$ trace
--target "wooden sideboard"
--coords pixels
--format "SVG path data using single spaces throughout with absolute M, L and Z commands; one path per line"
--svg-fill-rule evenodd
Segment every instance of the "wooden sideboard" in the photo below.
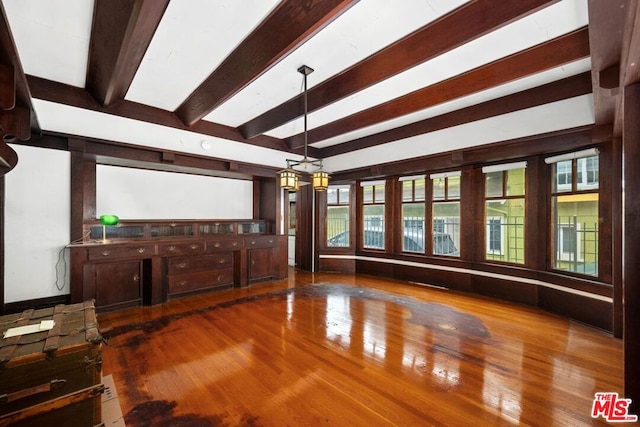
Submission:
M 128 235 L 131 230 L 112 230 L 105 233 L 109 239 L 106 243 L 95 239 L 69 245 L 71 257 L 70 278 L 71 303 L 94 299 L 97 309 L 104 311 L 140 305 L 154 305 L 182 295 L 248 285 L 252 282 L 287 278 L 287 235 L 265 234 L 266 223 L 253 221 L 249 227 L 244 227 L 248 222 L 226 222 L 222 233 L 211 233 L 212 228 L 196 222 L 170 223 L 165 230 L 163 225 L 155 222 L 129 221 L 120 228 L 128 227 L 137 230 L 135 238 L 115 237 Z M 95 238 L 91 233 L 95 225 L 88 224 L 87 236 Z M 184 232 L 186 225 L 190 226 L 190 232 Z M 156 233 L 161 228 L 165 233 Z

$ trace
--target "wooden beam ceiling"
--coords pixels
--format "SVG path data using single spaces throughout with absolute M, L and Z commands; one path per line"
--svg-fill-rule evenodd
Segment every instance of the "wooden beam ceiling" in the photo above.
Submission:
M 169 2 L 169 0 L 95 0 L 86 83 L 86 89 L 104 106 L 108 106 L 124 99 Z
M 373 125 L 382 121 L 397 118 L 445 102 L 475 93 L 521 78 L 588 57 L 589 53 L 588 27 L 583 28 L 541 44 L 469 71 L 462 74 L 354 114 L 308 131 L 308 140 L 310 144 Z M 287 139 L 287 146 L 298 147 L 304 143 L 304 134 L 298 134 Z
M 317 0 L 302 2 L 295 0 L 284 0 L 278 6 L 222 63 L 176 110 L 176 114 L 184 124 L 191 126 L 276 64 L 308 39 L 351 7 L 359 0 Z
M 346 143 L 327 147 L 320 150 L 320 156 L 324 158 L 407 138 L 455 126 L 541 105 L 591 93 L 591 75 L 588 71 L 580 74 L 537 87 L 454 111 L 383 132 L 350 141 Z
M 366 88 L 464 44 L 516 20 L 524 17 L 556 2 L 555 0 L 531 0 L 500 2 L 489 0 L 477 0 L 468 3 L 374 54 L 350 68 L 318 85 L 308 91 L 308 111 L 311 112 Z M 301 116 L 304 111 L 302 94 L 301 94 L 240 126 L 239 130 L 247 138 L 252 138 Z

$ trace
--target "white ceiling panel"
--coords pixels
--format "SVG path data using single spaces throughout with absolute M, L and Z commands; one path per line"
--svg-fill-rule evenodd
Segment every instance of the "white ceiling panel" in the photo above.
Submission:
M 278 0 L 242 0 L 242 7 L 238 7 L 238 0 L 172 0 L 169 4 L 125 99 L 171 111 L 175 110 L 187 97 L 227 56 L 260 22 L 278 4 Z
M 11 29 L 16 46 L 20 54 L 20 59 L 25 73 L 78 87 L 84 87 L 85 83 L 92 17 L 94 4 L 93 0 L 3 0 L 3 5 L 9 18 Z

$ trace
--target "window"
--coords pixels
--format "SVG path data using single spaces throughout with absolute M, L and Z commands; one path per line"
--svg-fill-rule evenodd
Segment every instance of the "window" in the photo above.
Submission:
M 327 247 L 350 247 L 349 231 L 350 203 L 350 190 L 349 186 L 342 186 L 330 185 L 327 191 L 327 210 L 326 225 Z
M 433 246 L 432 253 L 438 255 L 459 256 L 460 234 L 460 194 L 461 172 L 457 171 L 431 175 L 432 190 L 432 224 Z
M 483 172 L 485 176 L 485 228 L 486 260 L 524 264 L 524 232 L 525 208 L 525 173 L 526 161 L 508 164 L 484 167 Z
M 375 182 L 365 182 L 361 183 L 363 194 L 363 247 L 370 249 L 385 249 L 385 231 L 385 181 L 377 181 Z
M 403 251 L 424 253 L 425 205 L 425 175 L 420 176 L 406 177 L 401 177 L 400 180 L 402 187 L 402 234 L 403 238 L 402 249 Z
M 599 159 L 596 150 L 588 150 L 545 159 L 547 163 L 551 164 L 552 182 L 552 233 L 553 255 L 552 268 L 555 269 L 596 276 L 598 275 L 598 259 L 599 177 Z

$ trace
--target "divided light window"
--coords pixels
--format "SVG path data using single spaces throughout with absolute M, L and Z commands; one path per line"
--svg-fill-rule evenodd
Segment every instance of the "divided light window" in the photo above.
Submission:
M 425 175 L 416 176 L 402 177 L 399 179 L 402 186 L 402 234 L 403 238 L 402 251 L 424 253 L 425 219 Z
M 551 165 L 552 181 L 551 195 L 552 203 L 552 225 L 553 263 L 552 268 L 567 271 L 598 276 L 598 250 L 599 174 L 599 158 L 596 149 L 591 149 L 548 158 L 544 161 Z
M 329 185 L 327 192 L 327 210 L 326 225 L 327 247 L 350 247 L 350 242 L 349 233 L 350 187 L 347 185 Z
M 460 202 L 461 172 L 457 171 L 430 175 L 433 191 L 432 203 L 433 255 L 440 255 L 459 256 L 460 238 Z
M 485 231 L 486 259 L 492 261 L 498 261 L 523 264 L 525 248 L 524 226 L 525 216 L 525 175 L 526 161 L 507 164 L 483 167 L 483 171 L 485 178 Z
M 370 249 L 385 249 L 385 181 L 361 182 L 363 194 L 363 247 Z

